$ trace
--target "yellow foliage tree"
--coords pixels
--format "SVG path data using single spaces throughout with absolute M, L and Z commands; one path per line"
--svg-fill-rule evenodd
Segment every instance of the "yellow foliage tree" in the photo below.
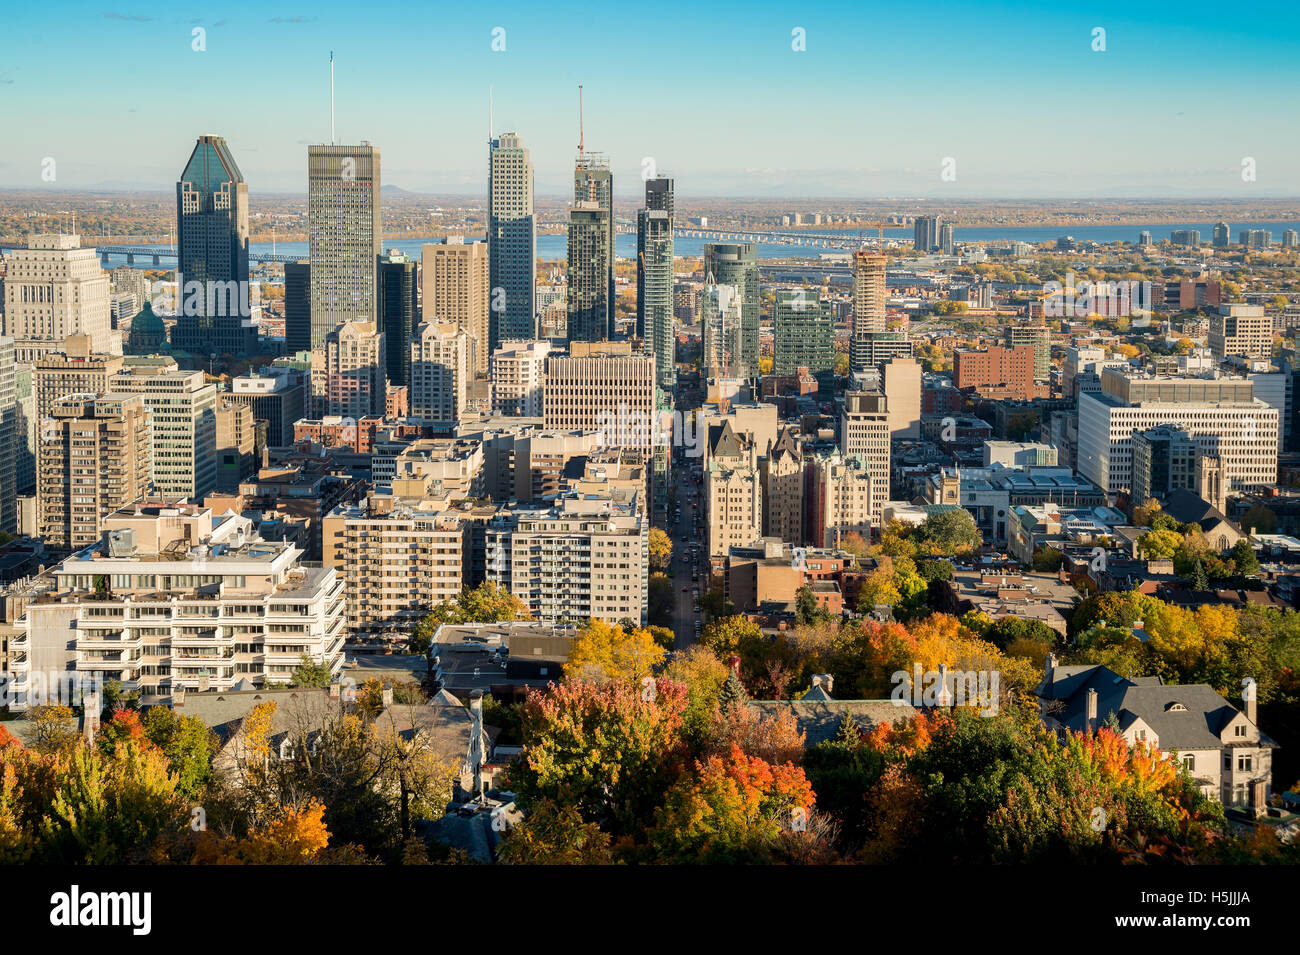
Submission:
M 652 674 L 654 668 L 664 661 L 666 650 L 657 644 L 649 629 L 636 628 L 628 632 L 621 627 L 602 620 L 592 620 L 580 630 L 575 639 L 565 666 L 565 677 L 588 680 L 625 680 L 638 681 Z

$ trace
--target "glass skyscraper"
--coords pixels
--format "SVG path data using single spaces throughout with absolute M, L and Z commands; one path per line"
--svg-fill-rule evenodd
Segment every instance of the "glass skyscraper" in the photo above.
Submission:
M 636 333 L 654 353 L 656 361 L 656 383 L 663 391 L 670 391 L 675 383 L 674 312 L 674 287 L 673 180 L 661 176 L 645 182 L 645 208 L 638 213 L 637 310 Z
M 570 216 L 568 261 L 569 267 L 568 340 L 594 341 L 612 339 L 614 330 L 614 230 L 612 208 L 612 174 L 607 161 L 601 154 L 583 152 L 579 157 L 575 168 L 574 189 L 575 204 Z
M 379 330 L 384 334 L 385 348 L 384 361 L 388 383 L 397 386 L 409 385 L 410 342 L 417 323 L 416 308 L 416 263 L 398 250 L 390 250 L 379 258 L 377 314 L 379 319 Z
M 705 245 L 705 264 L 706 284 L 727 285 L 735 286 L 740 296 L 741 327 L 738 331 L 738 354 L 732 355 L 731 365 L 733 376 L 738 368 L 743 369 L 742 377 L 755 376 L 759 374 L 759 335 L 760 313 L 759 280 L 756 245 L 749 243 L 734 244 L 710 243 Z
M 489 352 L 506 340 L 532 340 L 536 337 L 535 312 L 536 228 L 533 203 L 534 173 L 529 151 L 516 133 L 504 133 L 490 142 L 488 232 L 489 276 L 491 295 L 489 318 Z

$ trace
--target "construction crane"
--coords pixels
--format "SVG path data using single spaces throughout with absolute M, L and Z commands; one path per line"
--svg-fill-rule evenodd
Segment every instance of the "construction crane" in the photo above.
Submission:
M 878 235 L 877 240 L 877 248 L 880 254 L 884 255 L 883 233 L 884 223 L 879 221 L 866 223 L 868 226 L 874 226 L 877 230 Z M 860 240 L 862 245 L 865 245 L 865 240 L 866 232 L 859 231 Z

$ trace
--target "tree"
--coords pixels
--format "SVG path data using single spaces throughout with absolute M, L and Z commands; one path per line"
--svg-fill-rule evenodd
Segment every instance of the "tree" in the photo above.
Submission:
M 595 681 L 618 680 L 639 683 L 643 678 L 648 677 L 667 655 L 648 630 L 639 627 L 629 631 L 601 620 L 591 620 L 580 629 L 574 639 L 564 669 L 565 677 Z
M 327 664 L 313 660 L 310 656 L 305 653 L 301 655 L 300 662 L 295 668 L 289 683 L 290 687 L 304 687 L 325 688 L 329 686 L 332 679 L 332 671 Z
M 649 578 L 647 600 L 647 615 L 650 621 L 657 625 L 669 625 L 671 621 L 675 595 L 672 580 L 661 573 L 652 573 Z
M 1248 538 L 1242 538 L 1232 548 L 1231 557 L 1235 564 L 1237 573 L 1246 576 L 1254 576 L 1260 573 L 1259 560 Z
M 672 558 L 672 540 L 666 532 L 657 527 L 651 527 L 649 534 L 649 557 L 651 569 L 660 572 L 666 571 L 670 567 Z
M 1155 516 L 1162 512 L 1161 504 L 1157 499 L 1152 499 L 1145 504 L 1137 506 L 1134 510 L 1132 519 L 1134 526 L 1141 526 L 1150 527 Z
M 524 602 L 493 581 L 485 581 L 476 587 L 464 589 L 454 601 L 444 601 L 437 604 L 421 623 L 428 626 L 424 630 L 431 636 L 438 624 L 490 623 L 532 619 L 530 611 Z
M 610 837 L 595 823 L 585 821 L 578 809 L 558 804 L 549 799 L 541 799 L 529 812 L 522 822 L 509 832 L 500 850 L 500 861 L 507 864 L 526 865 L 609 865 L 614 861 L 610 846 Z
M 796 622 L 802 624 L 811 624 L 827 619 L 831 616 L 819 602 L 811 586 L 805 583 L 796 591 Z
M 1269 509 L 1262 505 L 1254 505 L 1246 511 L 1241 520 L 1240 525 L 1248 534 L 1270 534 L 1275 532 L 1277 525 L 1276 515 Z
M 218 741 L 216 734 L 205 726 L 197 716 L 181 716 L 169 707 L 153 706 L 145 714 L 142 721 L 145 736 L 163 752 L 173 773 L 177 776 L 177 793 L 188 800 L 196 799 L 212 776 L 211 761 L 217 751 Z
M 70 747 L 78 741 L 79 737 L 76 718 L 71 708 L 56 704 L 34 706 L 26 713 L 26 719 L 33 724 L 33 748 L 42 753 L 51 753 Z
M 923 553 L 949 555 L 965 553 L 979 547 L 981 540 L 980 534 L 971 515 L 964 508 L 953 508 L 928 516 L 918 527 L 914 536 L 919 540 L 918 548 Z
M 920 577 L 927 582 L 952 580 L 956 568 L 951 561 L 944 559 L 937 560 L 927 560 L 920 562 L 917 566 L 917 571 Z
M 888 570 L 881 568 L 867 575 L 862 583 L 857 602 L 857 608 L 860 613 L 870 614 L 878 604 L 892 607 L 900 602 L 901 598 L 893 580 L 893 574 Z
M 1152 530 L 1139 537 L 1137 543 L 1137 549 L 1142 556 L 1147 559 L 1172 559 L 1184 542 L 1182 536 L 1172 530 Z

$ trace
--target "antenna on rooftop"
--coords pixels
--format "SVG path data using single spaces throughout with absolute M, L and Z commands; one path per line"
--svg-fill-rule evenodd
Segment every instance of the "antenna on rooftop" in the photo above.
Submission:
M 489 88 L 489 145 L 491 144 L 493 137 L 493 130 L 494 126 L 493 119 L 493 91 L 491 85 Z
M 336 145 L 335 128 L 334 80 L 334 54 L 332 50 L 330 52 L 330 99 L 331 145 Z
M 579 154 L 580 158 L 583 156 L 585 139 L 583 131 L 583 114 L 582 95 L 583 87 L 580 83 L 578 87 L 579 93 L 579 113 L 580 129 Z

